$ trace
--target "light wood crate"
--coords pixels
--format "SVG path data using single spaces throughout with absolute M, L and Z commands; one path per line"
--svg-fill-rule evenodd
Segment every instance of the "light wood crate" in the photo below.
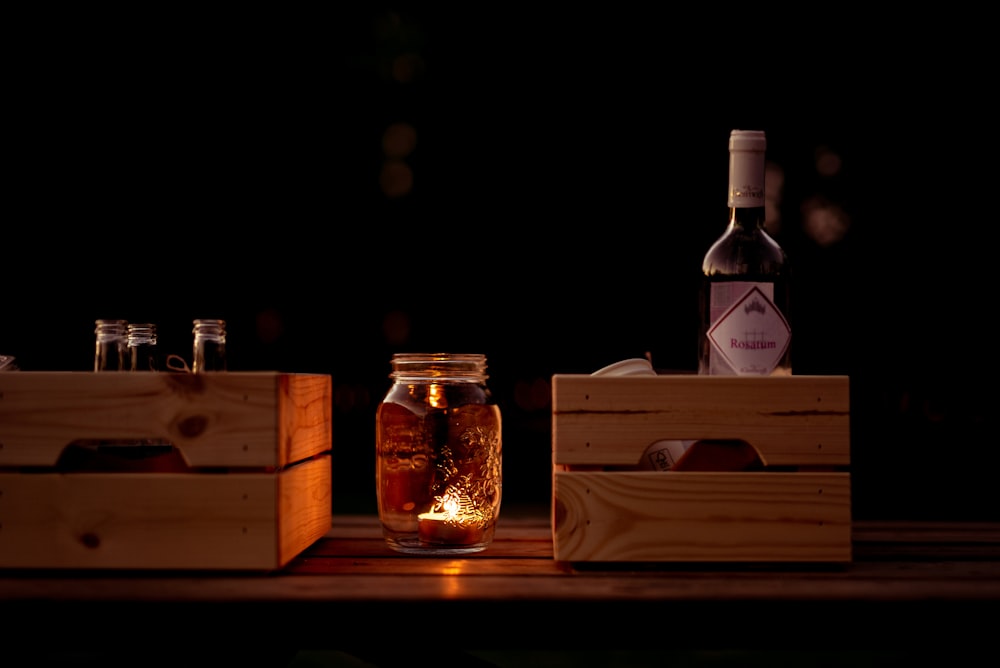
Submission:
M 845 376 L 736 377 L 691 375 L 605 376 L 557 374 L 552 377 L 553 417 L 553 488 L 552 521 L 554 559 L 569 562 L 850 562 L 852 557 L 851 522 L 849 378 Z M 752 445 L 764 467 L 751 471 L 639 471 L 639 460 L 649 444 L 663 440 L 739 439 Z
M 268 372 L 166 373 L 16 372 L 0 373 L 0 568 L 279 570 L 331 528 L 332 381 L 329 375 Z M 181 465 L 167 470 L 66 470 L 56 465 L 71 442 L 161 439 L 173 446 Z

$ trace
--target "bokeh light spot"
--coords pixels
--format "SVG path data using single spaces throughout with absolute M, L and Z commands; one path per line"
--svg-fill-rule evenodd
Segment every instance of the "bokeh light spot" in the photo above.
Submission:
M 413 175 L 412 170 L 403 160 L 391 159 L 384 162 L 379 178 L 380 189 L 388 198 L 399 198 L 411 192 L 413 185 Z
M 808 237 L 821 246 L 830 246 L 842 240 L 845 236 L 851 224 L 850 217 L 843 208 L 820 197 L 813 197 L 805 200 L 802 206 L 802 216 L 804 230 Z
M 383 151 L 387 157 L 399 159 L 407 157 L 415 149 L 417 136 L 415 128 L 409 123 L 403 122 L 390 124 L 386 129 L 382 138 L 382 145 Z

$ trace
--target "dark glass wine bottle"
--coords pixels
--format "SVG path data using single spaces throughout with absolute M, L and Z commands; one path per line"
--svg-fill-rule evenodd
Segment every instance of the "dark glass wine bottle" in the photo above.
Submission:
M 724 232 L 709 248 L 702 261 L 703 279 L 700 297 L 700 323 L 698 347 L 698 373 L 712 375 L 791 375 L 791 334 L 789 303 L 790 287 L 789 264 L 785 252 L 766 230 L 765 183 L 765 159 L 766 139 L 764 131 L 731 130 L 729 146 L 730 153 L 728 201 L 730 211 L 729 222 Z

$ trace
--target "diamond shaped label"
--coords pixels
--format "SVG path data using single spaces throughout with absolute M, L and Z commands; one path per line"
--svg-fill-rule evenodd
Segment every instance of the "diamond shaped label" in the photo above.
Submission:
M 716 322 L 707 333 L 714 348 L 739 375 L 770 375 L 784 354 L 789 344 L 791 336 L 790 328 L 783 314 L 758 287 L 754 286 L 735 302 Z

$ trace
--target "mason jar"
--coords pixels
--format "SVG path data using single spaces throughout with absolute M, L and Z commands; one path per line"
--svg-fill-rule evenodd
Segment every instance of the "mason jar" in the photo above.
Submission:
M 443 555 L 475 553 L 486 549 L 493 540 L 501 502 L 502 478 L 502 443 L 501 414 L 487 386 L 486 357 L 482 354 L 422 353 L 398 353 L 391 356 L 391 385 L 376 411 L 376 477 L 378 509 L 384 537 L 389 547 L 402 553 Z

